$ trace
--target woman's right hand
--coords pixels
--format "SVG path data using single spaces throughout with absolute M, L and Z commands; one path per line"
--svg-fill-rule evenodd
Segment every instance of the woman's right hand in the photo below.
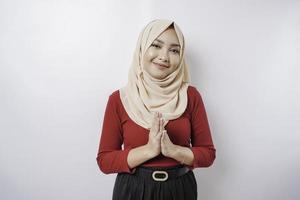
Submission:
M 147 146 L 151 157 L 155 157 L 160 154 L 161 150 L 161 145 L 160 143 L 162 134 L 163 126 L 163 121 L 161 113 L 156 112 L 153 119 L 152 126 L 150 129 L 148 141 Z

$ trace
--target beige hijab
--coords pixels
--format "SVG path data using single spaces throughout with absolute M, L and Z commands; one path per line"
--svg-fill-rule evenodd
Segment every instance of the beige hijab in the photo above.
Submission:
M 156 111 L 160 112 L 165 120 L 164 127 L 168 122 L 170 120 L 175 119 L 181 116 L 185 110 L 187 105 L 187 89 L 190 81 L 190 77 L 188 67 L 185 62 L 184 55 L 184 50 L 185 44 L 183 35 L 179 27 L 172 21 L 159 19 L 150 22 L 142 31 L 139 36 L 131 67 L 129 73 L 127 85 L 119 90 L 122 103 L 129 117 L 137 124 L 147 129 L 151 129 L 154 114 Z M 176 70 L 163 79 L 157 79 L 153 77 L 143 69 L 142 62 L 145 53 L 148 48 L 157 37 L 173 23 L 181 48 L 180 53 L 180 62 Z

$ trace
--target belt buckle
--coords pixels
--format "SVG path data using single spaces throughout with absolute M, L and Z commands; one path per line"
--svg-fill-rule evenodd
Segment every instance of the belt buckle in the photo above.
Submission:
M 168 173 L 165 171 L 154 171 L 152 174 L 152 178 L 156 181 L 166 181 L 168 178 Z M 166 176 L 163 178 L 159 178 L 155 176 L 157 174 L 163 174 Z

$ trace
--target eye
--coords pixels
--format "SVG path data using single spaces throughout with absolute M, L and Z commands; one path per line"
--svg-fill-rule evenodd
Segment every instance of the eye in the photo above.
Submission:
M 160 46 L 156 44 L 152 44 L 150 45 L 156 48 L 160 48 Z
M 171 53 L 172 52 L 176 54 L 179 54 L 180 51 L 176 49 L 171 49 Z

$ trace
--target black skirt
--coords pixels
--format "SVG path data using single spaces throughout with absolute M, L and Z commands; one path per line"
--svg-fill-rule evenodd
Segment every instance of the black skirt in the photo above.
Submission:
M 164 168 L 136 167 L 137 168 L 134 174 L 124 173 L 118 173 L 115 181 L 112 200 L 197 200 L 197 183 L 194 174 L 192 170 L 188 170 L 184 171 L 182 170 L 184 166 L 179 165 L 174 167 Z M 166 177 L 165 172 L 169 174 L 166 181 L 165 179 Z M 165 171 L 161 174 L 161 170 Z M 152 175 L 155 170 L 154 177 Z

